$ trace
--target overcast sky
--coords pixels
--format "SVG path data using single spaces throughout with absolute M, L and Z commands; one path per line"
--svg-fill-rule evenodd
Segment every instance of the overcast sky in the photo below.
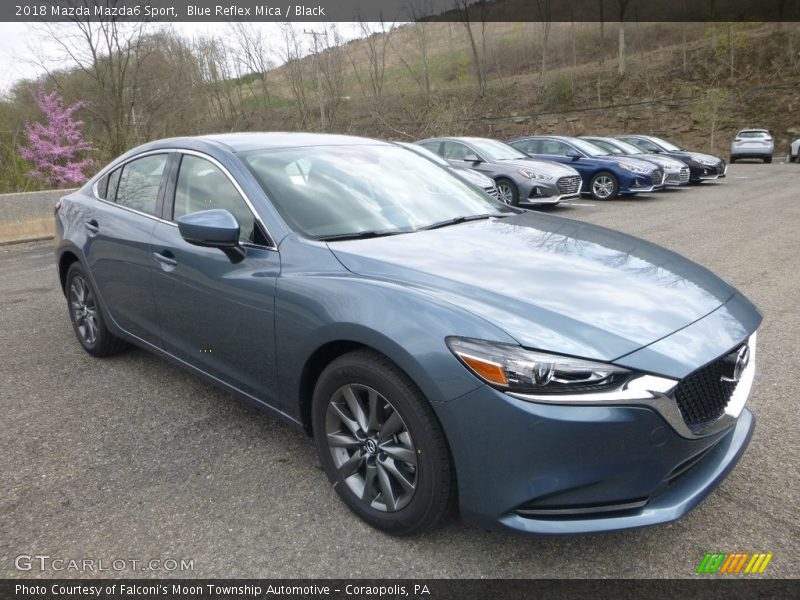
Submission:
M 24 78 L 34 78 L 42 74 L 43 70 L 35 64 L 35 60 L 44 56 L 58 56 L 59 52 L 52 42 L 41 36 L 36 30 L 42 24 L 22 23 L 0 23 L 0 96 L 8 91 L 15 82 Z M 191 23 L 179 22 L 172 25 L 179 33 L 189 38 L 199 34 L 219 32 L 228 23 Z M 263 28 L 267 34 L 267 39 L 274 39 L 276 44 L 281 37 L 278 23 L 254 23 L 255 26 Z M 340 33 L 346 40 L 357 36 L 357 23 L 338 23 Z M 302 29 L 320 29 L 323 23 L 301 23 Z M 62 65 L 52 61 L 48 64 L 48 68 L 57 68 Z M 272 57 L 277 61 L 277 56 Z

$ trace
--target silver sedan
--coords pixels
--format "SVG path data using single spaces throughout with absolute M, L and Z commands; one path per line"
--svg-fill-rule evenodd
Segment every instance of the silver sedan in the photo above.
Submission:
M 501 200 L 510 205 L 526 207 L 541 205 L 555 205 L 563 200 L 579 197 L 582 180 L 580 174 L 571 167 L 548 161 L 532 159 L 509 145 L 489 138 L 466 137 L 441 137 L 422 140 L 416 143 L 443 157 L 453 166 L 470 168 L 481 172 L 494 180 Z

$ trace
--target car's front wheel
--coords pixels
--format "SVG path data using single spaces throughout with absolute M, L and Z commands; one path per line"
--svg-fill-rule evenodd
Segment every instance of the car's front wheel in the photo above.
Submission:
M 595 200 L 605 201 L 615 198 L 619 192 L 619 184 L 617 179 L 611 172 L 599 172 L 592 177 L 589 188 L 592 196 Z
M 370 525 L 394 535 L 407 535 L 430 529 L 442 520 L 449 510 L 454 493 L 454 476 L 448 449 L 441 427 L 429 403 L 409 378 L 393 363 L 379 354 L 364 350 L 349 353 L 333 361 L 321 374 L 314 391 L 312 413 L 314 436 L 323 468 L 339 496 L 351 510 Z
M 496 188 L 498 192 L 498 198 L 506 204 L 513 206 L 518 206 L 519 202 L 519 190 L 516 184 L 508 178 L 498 178 L 496 181 Z
M 107 357 L 118 353 L 127 346 L 126 342 L 114 336 L 108 329 L 99 303 L 97 294 L 84 268 L 79 262 L 74 262 L 67 272 L 65 283 L 65 291 L 67 298 L 70 317 L 76 336 L 84 349 L 90 354 L 97 357 Z

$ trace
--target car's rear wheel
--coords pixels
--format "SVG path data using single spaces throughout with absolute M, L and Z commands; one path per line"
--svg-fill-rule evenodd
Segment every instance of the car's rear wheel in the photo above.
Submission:
M 604 201 L 615 198 L 619 192 L 619 184 L 616 176 L 609 172 L 604 171 L 596 174 L 591 179 L 589 188 L 592 196 L 596 200 Z
M 729 164 L 732 164 L 736 162 L 736 157 L 732 155 L 729 158 Z
M 518 206 L 519 202 L 519 190 L 516 184 L 508 178 L 498 178 L 496 181 L 496 186 L 498 193 L 498 198 L 505 203 L 512 206 Z
M 72 325 L 79 342 L 88 353 L 96 357 L 107 357 L 118 353 L 127 346 L 126 342 L 113 335 L 108 329 L 99 303 L 97 294 L 84 268 L 79 262 L 75 262 L 70 267 L 66 275 L 65 288 Z
M 454 476 L 445 437 L 429 403 L 409 378 L 389 360 L 379 354 L 364 350 L 349 353 L 333 361 L 321 374 L 314 391 L 312 413 L 314 436 L 323 468 L 341 499 L 358 516 L 372 526 L 394 535 L 407 535 L 433 528 L 448 513 L 454 493 Z
M 772 157 L 770 156 L 766 157 L 764 157 L 763 162 L 767 164 L 768 164 L 772 162 Z

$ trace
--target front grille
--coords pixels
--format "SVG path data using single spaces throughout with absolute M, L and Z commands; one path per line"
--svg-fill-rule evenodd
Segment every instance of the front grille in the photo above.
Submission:
M 690 170 L 688 166 L 686 167 L 682 167 L 680 170 L 680 176 L 681 182 L 688 182 L 690 178 Z
M 722 380 L 731 375 L 731 362 L 727 355 L 711 363 L 692 374 L 679 383 L 675 391 L 675 397 L 684 420 L 689 426 L 699 425 L 719 418 L 723 413 L 738 382 Z
M 557 186 L 559 193 L 563 195 L 570 194 L 575 194 L 579 192 L 581 183 L 581 176 L 569 176 L 558 179 Z
M 498 198 L 498 192 L 495 186 L 491 186 L 491 187 L 484 188 L 486 193 L 495 198 Z

